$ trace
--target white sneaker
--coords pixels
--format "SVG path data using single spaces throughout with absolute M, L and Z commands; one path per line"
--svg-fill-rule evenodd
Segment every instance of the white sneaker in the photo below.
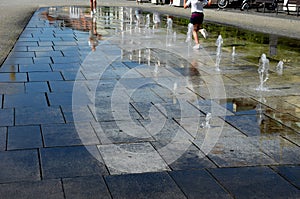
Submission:
M 202 35 L 205 39 L 208 37 L 208 31 L 207 33 L 206 29 L 201 29 L 199 30 Z
M 193 49 L 196 50 L 200 49 L 201 48 L 200 44 L 195 44 L 197 45 L 193 46 Z

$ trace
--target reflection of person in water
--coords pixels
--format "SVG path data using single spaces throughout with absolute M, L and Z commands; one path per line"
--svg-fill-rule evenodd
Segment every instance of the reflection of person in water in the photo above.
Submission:
M 160 16 L 158 12 L 154 12 L 153 15 L 153 19 L 154 27 L 157 28 L 158 28 L 158 27 L 160 24 L 161 23 Z
M 95 51 L 97 46 L 98 46 L 99 42 L 98 40 L 102 39 L 101 38 L 101 34 L 98 34 L 97 29 L 97 24 L 95 18 L 93 18 L 90 29 L 89 34 L 89 41 L 88 41 L 90 48 L 91 46 L 92 51 Z

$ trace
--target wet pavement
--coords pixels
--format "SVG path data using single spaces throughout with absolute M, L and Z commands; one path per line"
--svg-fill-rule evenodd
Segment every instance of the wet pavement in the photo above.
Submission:
M 40 8 L 32 17 L 0 69 L 1 108 L 0 113 L 1 158 L 0 169 L 0 188 L 1 198 L 204 198 L 300 198 L 299 165 L 300 160 L 299 125 L 299 64 L 296 52 L 291 51 L 285 65 L 283 75 L 277 74 L 274 65 L 277 61 L 271 60 L 270 74 L 264 91 L 258 91 L 259 81 L 257 70 L 258 60 L 249 60 L 246 53 L 236 46 L 236 55 L 232 56 L 231 45 L 224 46 L 222 56 L 217 53 L 213 34 L 206 40 L 201 39 L 203 48 L 196 51 L 192 49 L 192 43 L 187 42 L 186 28 L 182 31 L 176 31 L 177 23 L 169 24 L 165 15 L 161 15 L 161 23 L 156 25 L 150 22 L 154 13 L 143 13 L 127 7 L 98 7 L 97 13 L 91 18 L 89 7 L 67 6 Z M 257 57 L 261 55 L 262 46 Z M 220 65 L 216 64 L 219 57 Z

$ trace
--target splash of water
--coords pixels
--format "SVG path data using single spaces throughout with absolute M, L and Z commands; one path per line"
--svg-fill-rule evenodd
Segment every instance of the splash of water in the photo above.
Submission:
M 236 52 L 235 51 L 235 46 L 233 46 L 232 49 L 232 55 L 231 53 L 232 57 L 232 63 L 236 62 L 235 61 Z
M 276 67 L 276 71 L 278 75 L 282 75 L 283 73 L 283 63 L 284 65 L 283 61 L 279 61 Z
M 215 65 L 216 67 L 216 71 L 220 71 L 220 67 L 219 69 L 222 53 L 222 49 L 223 39 L 221 35 L 219 35 L 216 41 L 217 50 L 216 51 L 216 61 Z
M 205 123 L 202 123 L 201 127 L 202 125 L 202 128 L 210 128 L 211 126 L 210 125 L 210 121 L 212 117 L 211 113 L 209 111 L 206 115 L 205 119 Z
M 263 53 L 261 56 L 260 60 L 259 61 L 259 66 L 258 70 L 260 82 L 260 84 L 256 89 L 256 90 L 261 91 L 266 91 L 268 90 L 267 87 L 264 86 L 265 82 L 269 79 L 269 72 L 268 74 L 269 68 L 269 59 L 267 59 L 266 54 Z

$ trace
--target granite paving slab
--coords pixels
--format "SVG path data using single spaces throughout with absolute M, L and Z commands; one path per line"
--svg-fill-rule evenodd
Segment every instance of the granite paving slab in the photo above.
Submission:
M 29 126 L 14 126 L 8 127 L 7 150 L 26 149 L 30 149 L 43 147 L 43 141 L 42 139 L 40 126 L 33 126 L 27 125 Z
M 113 198 L 158 198 L 171 199 L 186 198 L 186 197 L 170 176 L 165 172 L 158 173 L 149 173 L 137 174 L 125 175 L 105 176 L 106 181 L 109 189 Z
M 115 144 L 103 145 L 99 145 L 98 147 L 106 165 L 110 173 L 110 174 L 114 175 L 118 174 L 135 173 L 154 172 L 170 170 L 167 165 L 151 144 L 147 142 L 142 143 Z
M 96 147 L 96 146 L 75 146 L 71 147 L 44 148 L 41 149 L 41 167 L 43 179 L 58 178 L 65 178 L 82 176 L 101 175 L 107 175 L 108 173 L 100 155 Z
M 244 198 L 299 198 L 300 190 L 296 188 L 291 184 L 287 181 L 283 179 L 280 175 L 276 174 L 274 171 L 267 167 L 246 167 L 242 168 L 237 168 L 215 169 L 209 169 L 213 176 L 231 193 L 234 197 L 243 199 Z
M 300 174 L 300 170 L 299 166 L 295 165 L 296 166 L 292 165 L 293 166 L 281 166 L 273 167 L 273 169 L 277 172 L 285 179 L 289 182 L 291 183 L 299 189 L 300 187 L 300 183 L 299 178 L 298 178 Z
M 11 182 L 24 181 L 37 181 L 41 179 L 38 155 L 38 151 L 36 150 L 18 150 L 14 151 L 1 151 L 0 154 L 1 161 L 0 164 L 0 182 L 3 183 Z
M 193 199 L 193 198 L 197 199 L 200 197 L 204 199 L 205 198 L 209 199 L 214 198 L 232 198 L 228 192 L 215 179 L 205 170 L 182 170 L 180 171 L 173 171 L 169 172 L 169 173 L 187 197 Z
M 85 198 L 94 199 L 110 199 L 111 197 L 109 191 L 105 182 L 102 176 L 90 176 L 86 177 L 66 178 L 62 178 L 64 192 L 65 196 L 66 199 L 81 199 Z
M 5 127 L 0 127 L 0 141 L 1 139 L 0 144 L 0 151 L 5 151 L 6 149 L 6 142 L 7 138 L 6 140 L 7 134 L 7 128 Z
M 21 182 L 2 184 L 0 186 L 0 194 L 2 199 L 17 199 L 33 198 L 54 199 L 63 199 L 64 197 L 64 192 L 62 188 L 62 184 L 60 180 L 59 179 L 56 179 L 52 180 L 45 180 L 33 182 Z
M 50 124 L 42 125 L 41 127 L 42 131 L 43 139 L 45 147 L 70 146 L 81 145 L 93 145 L 98 144 L 100 143 L 90 123 L 78 123 L 77 122 L 76 127 L 74 123 L 69 123 L 67 124 L 54 124 L 56 125 Z

